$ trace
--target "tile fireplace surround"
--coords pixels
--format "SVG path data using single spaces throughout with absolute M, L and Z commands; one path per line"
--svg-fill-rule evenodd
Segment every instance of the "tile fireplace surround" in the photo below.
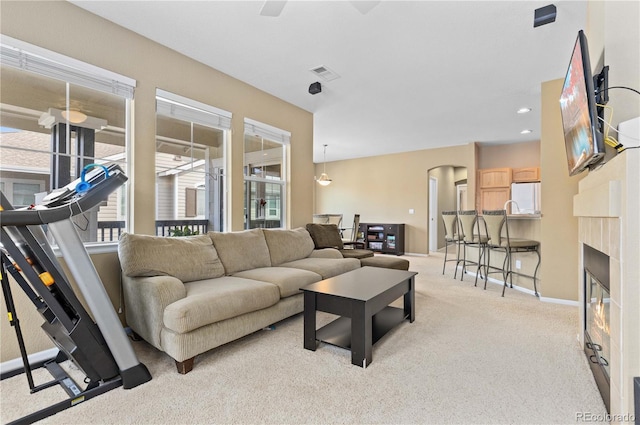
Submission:
M 591 172 L 579 182 L 579 193 L 574 196 L 573 215 L 579 218 L 579 240 L 577 248 L 579 252 L 579 297 L 581 325 L 580 330 L 580 341 L 584 346 L 585 295 L 583 265 L 583 243 L 607 254 L 610 262 L 610 396 L 612 423 L 620 422 L 615 418 L 640 414 L 634 411 L 634 377 L 640 376 L 640 149 L 632 149 L 619 154 L 599 169 Z M 639 133 L 639 118 L 628 122 L 631 135 Z M 628 141 L 629 146 L 638 146 L 638 141 Z

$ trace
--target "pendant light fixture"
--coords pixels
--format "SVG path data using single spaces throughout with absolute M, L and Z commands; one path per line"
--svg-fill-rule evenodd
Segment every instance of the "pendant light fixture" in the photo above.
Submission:
M 320 185 L 325 186 L 329 185 L 332 181 L 326 173 L 326 149 L 327 145 L 325 143 L 324 146 L 324 155 L 323 172 L 320 177 L 317 181 Z

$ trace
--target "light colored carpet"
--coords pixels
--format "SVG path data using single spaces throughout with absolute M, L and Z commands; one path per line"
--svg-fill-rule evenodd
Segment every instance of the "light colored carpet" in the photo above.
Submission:
M 491 283 L 486 291 L 473 285 L 473 279 L 467 276 L 464 282 L 452 279 L 452 266 L 442 275 L 442 257 L 437 254 L 431 257 L 406 256 L 411 262 L 411 270 L 419 272 L 416 281 L 416 321 L 412 324 L 404 322 L 374 345 L 372 364 L 365 369 L 351 365 L 348 351 L 322 343 L 315 352 L 303 349 L 303 320 L 301 314 L 277 324 L 275 330 L 262 331 L 197 357 L 194 370 L 186 375 L 178 375 L 172 360 L 143 342 L 134 343 L 134 348 L 154 377 L 150 382 L 130 390 L 116 389 L 41 421 L 47 424 L 136 424 L 291 423 L 372 423 L 521 424 L 576 423 L 576 413 L 606 414 L 605 408 L 576 337 L 578 332 L 578 308 L 540 302 L 533 296 L 508 289 L 505 298 L 500 297 L 501 287 Z M 2 423 L 10 421 L 64 397 L 62 390 L 54 388 L 29 396 L 26 379 L 21 375 L 0 383 Z M 333 317 L 319 312 L 318 326 L 328 322 Z

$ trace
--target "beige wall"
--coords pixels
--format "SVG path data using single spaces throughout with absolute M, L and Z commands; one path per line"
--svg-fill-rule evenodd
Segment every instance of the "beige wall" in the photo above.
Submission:
M 534 167 L 540 166 L 540 141 L 532 141 L 534 142 L 515 143 L 499 145 L 479 145 L 478 162 L 478 168 L 483 169 L 509 167 L 511 168 Z
M 541 234 L 542 259 L 541 278 L 544 285 L 543 296 L 578 301 L 577 287 L 578 275 L 578 223 L 572 212 L 573 204 L 573 196 L 578 192 L 578 183 L 582 175 L 569 177 L 568 173 L 562 123 L 558 98 L 562 88 L 563 79 L 542 83 L 541 150 L 541 178 L 542 182 L 541 201 L 543 212 Z
M 590 1 L 588 9 L 588 22 L 585 31 L 587 35 L 592 71 L 599 72 L 603 65 L 609 65 L 609 87 L 624 86 L 640 90 L 640 28 L 638 24 L 640 16 L 640 2 L 634 1 Z M 610 99 L 607 105 L 614 109 L 613 117 L 609 118 L 609 112 L 605 112 L 606 119 L 611 119 L 611 125 L 615 127 L 621 122 L 640 116 L 640 104 L 637 93 L 628 90 L 612 89 L 609 93 Z
M 610 66 L 609 79 L 609 86 L 627 86 L 640 91 L 640 1 L 620 1 L 612 2 L 606 1 L 604 5 L 604 15 L 600 18 L 604 20 L 604 64 Z M 638 94 L 628 90 L 612 89 L 609 94 L 610 98 L 608 105 L 614 109 L 612 124 L 615 128 L 619 123 L 640 116 L 640 101 L 638 101 Z
M 405 253 L 427 254 L 429 237 L 428 220 L 428 174 L 430 170 L 443 166 L 455 166 L 466 167 L 469 176 L 475 176 L 475 143 L 467 145 L 340 161 L 326 163 L 326 172 L 333 181 L 329 186 L 323 187 L 317 184 L 315 188 L 316 200 L 314 213 L 342 213 L 348 222 L 355 212 L 361 214 L 361 222 L 405 223 Z M 474 206 L 475 178 L 468 178 L 468 204 Z M 323 164 L 316 164 L 316 176 L 322 172 Z M 414 214 L 409 213 L 410 208 L 414 210 Z
M 290 165 L 291 184 L 288 190 L 291 208 L 287 213 L 289 227 L 301 226 L 311 220 L 313 200 L 313 170 L 312 163 L 313 115 L 305 111 L 147 39 L 87 12 L 65 1 L 2 1 L 0 28 L 3 34 L 69 56 L 137 80 L 134 102 L 134 131 L 130 178 L 132 194 L 133 221 L 130 228 L 137 233 L 154 234 L 155 228 L 155 201 L 155 162 L 148 160 L 155 155 L 155 89 L 160 88 L 232 112 L 231 164 L 230 217 L 231 229 L 238 230 L 243 228 L 243 119 L 247 117 L 291 132 Z M 42 321 L 31 304 L 19 289 L 15 291 L 22 325 L 29 353 L 53 347 L 39 327 Z M 116 253 L 92 257 L 114 304 L 119 298 L 119 267 Z M 14 332 L 3 319 L 0 360 L 5 361 L 19 356 Z
M 442 211 L 452 210 L 456 210 L 456 170 L 458 170 L 458 177 L 462 178 L 461 167 L 444 166 L 431 169 L 428 174 L 429 178 L 435 178 L 438 184 L 437 189 L 437 203 L 438 209 L 434 217 L 438 228 L 437 237 L 437 249 L 443 248 L 445 243 L 444 238 L 445 233 L 444 224 L 441 218 Z

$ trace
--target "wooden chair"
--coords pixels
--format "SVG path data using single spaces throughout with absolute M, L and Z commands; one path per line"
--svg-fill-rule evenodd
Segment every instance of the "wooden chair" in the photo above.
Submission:
M 360 215 L 358 214 L 354 214 L 354 220 L 351 228 L 349 229 L 347 228 L 341 229 L 343 232 L 343 243 L 352 243 L 357 241 L 357 236 L 359 227 L 360 219 Z M 349 238 L 345 238 L 344 235 L 344 231 L 346 230 L 350 230 Z

